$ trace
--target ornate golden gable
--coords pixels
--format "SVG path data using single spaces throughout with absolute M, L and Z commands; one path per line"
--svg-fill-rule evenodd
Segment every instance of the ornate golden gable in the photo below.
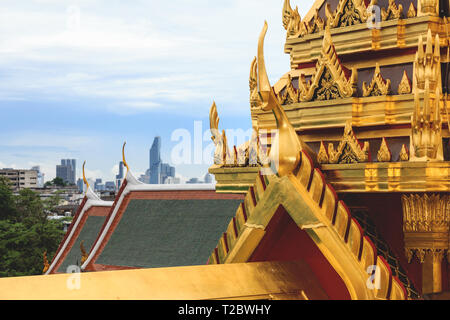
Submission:
M 358 24 L 366 22 L 368 17 L 367 10 L 363 0 L 340 0 L 339 4 L 334 12 L 331 12 L 330 4 L 328 2 L 325 7 L 325 11 L 327 19 L 327 25 L 333 28 L 349 26 Z
M 309 25 L 308 29 L 308 33 L 314 33 L 322 31 L 325 27 L 325 21 L 320 17 L 318 13 L 319 9 L 316 9 L 316 12 L 314 16 Z
M 325 30 L 322 48 L 321 56 L 317 61 L 315 73 L 310 82 L 307 83 L 303 74 L 299 79 L 300 101 L 323 100 L 328 100 L 340 98 L 345 98 L 353 96 L 356 91 L 357 74 L 356 69 L 352 69 L 352 74 L 349 80 L 346 78 L 344 70 L 338 58 L 332 42 L 329 26 Z
M 381 75 L 380 67 L 378 63 L 376 63 L 376 65 L 374 75 L 370 84 L 371 85 L 367 85 L 366 82 L 363 82 L 363 95 L 364 97 L 373 96 L 379 96 L 388 95 L 390 92 L 390 80 L 384 80 L 382 76 Z
M 346 124 L 343 137 L 339 144 L 338 148 L 335 151 L 334 146 L 331 142 L 328 147 L 328 151 L 329 163 L 333 164 L 342 163 L 356 163 L 367 162 L 369 159 L 369 142 L 365 141 L 363 149 L 357 139 L 353 131 L 350 119 Z

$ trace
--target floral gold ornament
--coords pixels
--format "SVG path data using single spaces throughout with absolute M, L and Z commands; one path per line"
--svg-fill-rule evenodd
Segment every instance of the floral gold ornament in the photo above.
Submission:
M 377 154 L 377 158 L 378 162 L 390 162 L 392 158 L 392 155 L 385 138 L 383 138 L 382 141 L 380 148 Z
M 403 144 L 401 150 L 399 157 L 399 160 L 402 161 L 409 161 L 409 151 L 405 144 Z
M 398 94 L 402 95 L 405 94 L 410 94 L 412 89 L 410 78 L 409 80 L 406 70 L 404 70 L 403 76 L 401 81 L 398 87 Z
M 388 95 L 390 92 L 390 79 L 384 80 L 382 76 L 381 77 L 381 72 L 380 67 L 378 63 L 376 63 L 375 72 L 374 70 L 374 75 L 370 84 L 368 86 L 365 81 L 364 83 L 363 81 L 363 95 L 364 97 L 373 96 L 379 96 Z
M 356 69 L 353 69 L 349 78 L 347 78 L 346 73 L 338 58 L 332 42 L 329 26 L 325 30 L 323 39 L 321 55 L 316 64 L 315 71 L 310 82 L 307 83 L 303 74 L 300 76 L 299 81 L 300 101 L 327 100 L 350 97 L 354 95 L 356 91 L 357 75 Z
M 407 14 L 407 18 L 413 18 L 417 16 L 417 12 L 415 7 L 413 3 L 411 1 L 411 3 L 408 10 Z
M 329 163 L 329 158 L 327 150 L 326 150 L 324 142 L 322 140 L 320 147 L 320 149 L 318 155 L 317 160 L 319 164 L 325 164 Z
M 382 20 L 384 21 L 389 20 L 402 18 L 403 8 L 403 7 L 400 3 L 397 7 L 396 2 L 396 0 L 389 0 L 389 4 L 387 9 L 383 8 L 382 7 L 381 12 Z
M 329 163 L 335 164 L 338 163 L 358 163 L 367 162 L 369 159 L 369 142 L 365 142 L 362 148 L 360 144 L 353 131 L 351 121 L 347 121 L 344 129 L 344 133 L 343 137 L 335 151 L 334 147 L 332 143 L 330 143 L 328 149 Z

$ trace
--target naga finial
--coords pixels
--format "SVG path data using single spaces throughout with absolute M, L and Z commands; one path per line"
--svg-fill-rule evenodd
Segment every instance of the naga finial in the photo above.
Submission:
M 122 155 L 123 161 L 124 164 L 127 169 L 127 173 L 129 171 L 129 167 L 126 161 L 125 156 L 125 152 L 126 140 L 123 145 L 122 151 Z
M 44 263 L 43 273 L 46 273 L 48 271 L 49 267 L 49 263 L 47 257 L 47 251 L 44 251 L 43 255 L 43 259 Z
M 85 172 L 85 167 L 86 161 L 84 161 L 82 168 L 83 180 L 85 184 L 87 189 L 89 189 L 90 186 L 88 180 L 86 179 Z
M 82 254 L 81 259 L 81 264 L 85 264 L 83 263 L 86 261 L 88 257 L 88 255 L 86 251 L 84 245 L 84 240 L 83 239 L 80 243 L 80 246 L 81 256 Z
M 301 142 L 295 130 L 289 121 L 276 96 L 270 84 L 266 69 L 264 57 L 264 41 L 268 26 L 265 20 L 264 26 L 259 38 L 258 47 L 257 63 L 258 67 L 258 91 L 262 101 L 261 109 L 265 111 L 272 111 L 275 117 L 277 126 L 277 133 L 271 149 L 270 159 L 276 169 L 278 176 L 285 176 L 293 172 L 300 162 L 300 156 L 302 149 Z

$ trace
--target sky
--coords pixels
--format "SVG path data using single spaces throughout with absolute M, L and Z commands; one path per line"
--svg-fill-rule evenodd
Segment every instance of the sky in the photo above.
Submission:
M 229 0 L 225 1 L 189 0 L 158 1 L 154 0 L 1 0 L 0 5 L 0 167 L 27 169 L 39 164 L 47 182 L 55 177 L 57 164 L 64 158 L 77 159 L 77 177 L 81 176 L 81 165 L 85 160 L 88 179 L 101 178 L 105 181 L 112 181 L 117 173 L 123 144 L 126 140 L 126 159 L 133 173 L 138 176 L 148 168 L 150 147 L 155 136 L 162 137 L 162 160 L 176 166 L 177 174 L 184 180 L 193 177 L 203 177 L 213 160 L 206 154 L 200 161 L 194 158 L 194 148 L 207 149 L 211 143 L 209 131 L 209 110 L 213 101 L 217 104 L 221 129 L 251 129 L 248 81 L 251 61 L 256 54 L 259 34 L 266 19 L 269 25 L 265 46 L 265 54 L 268 73 L 272 85 L 289 70 L 289 56 L 284 53 L 285 31 L 282 25 L 282 12 L 283 0 Z M 188 148 L 186 134 L 190 135 L 191 159 L 181 163 L 173 153 L 182 146 Z M 314 0 L 291 0 L 291 5 L 299 7 L 300 16 L 304 16 Z

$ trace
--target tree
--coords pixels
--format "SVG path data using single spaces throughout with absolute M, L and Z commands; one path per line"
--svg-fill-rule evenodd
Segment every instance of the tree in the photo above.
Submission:
M 8 218 L 16 216 L 15 215 L 16 209 L 15 211 L 14 197 L 10 187 L 10 180 L 4 177 L 0 177 L 0 219 L 4 219 Z
M 45 203 L 40 199 L 38 194 L 28 189 L 21 190 L 18 195 L 14 195 L 9 186 L 9 180 L 0 177 L 0 277 L 35 275 L 42 274 L 43 266 L 43 254 L 46 250 L 49 261 L 54 254 L 64 235 L 62 221 L 49 221 L 46 216 L 45 211 L 45 207 L 49 207 L 58 201 L 59 193 L 54 196 L 55 199 L 49 203 Z
M 57 177 L 52 180 L 53 185 L 58 186 L 59 186 L 63 187 L 67 185 L 65 181 L 62 178 L 58 177 Z

